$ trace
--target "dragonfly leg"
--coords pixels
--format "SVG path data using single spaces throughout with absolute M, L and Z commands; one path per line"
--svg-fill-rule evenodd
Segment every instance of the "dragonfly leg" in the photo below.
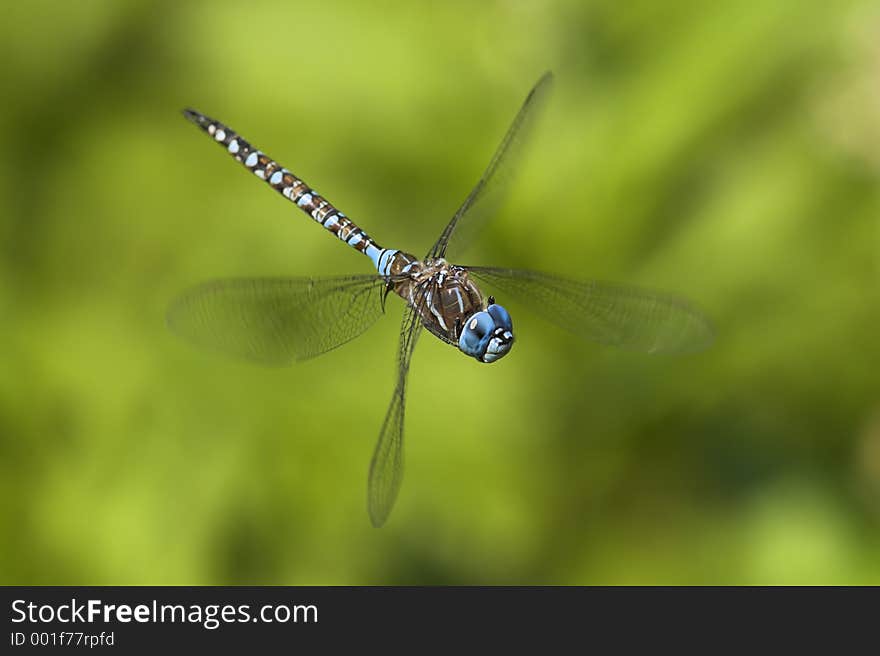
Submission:
M 385 309 L 385 301 L 388 295 L 393 289 L 393 285 L 390 281 L 386 283 L 384 292 L 381 298 L 381 307 L 384 315 Z

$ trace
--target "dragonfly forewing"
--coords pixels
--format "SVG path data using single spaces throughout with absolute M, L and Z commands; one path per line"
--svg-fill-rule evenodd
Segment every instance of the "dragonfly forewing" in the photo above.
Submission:
M 521 153 L 552 87 L 553 75 L 548 71 L 542 76 L 531 90 L 495 152 L 489 164 L 478 182 L 460 207 L 455 213 L 428 254 L 430 258 L 445 257 L 447 250 L 459 251 L 469 244 L 488 220 L 496 214 L 505 196 L 505 191 L 512 178 Z
M 591 280 L 579 281 L 530 270 L 477 267 L 466 267 L 469 273 L 496 289 L 522 300 L 547 320 L 579 336 L 595 342 L 637 351 L 674 353 L 703 350 L 713 342 L 715 332 L 703 312 L 687 300 L 668 294 L 626 285 Z

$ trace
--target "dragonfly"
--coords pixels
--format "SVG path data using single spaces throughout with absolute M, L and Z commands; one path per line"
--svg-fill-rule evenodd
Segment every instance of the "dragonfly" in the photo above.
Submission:
M 484 293 L 480 285 L 522 301 L 551 323 L 592 342 L 646 352 L 681 352 L 701 350 L 712 341 L 712 327 L 704 314 L 687 300 L 667 293 L 595 280 L 576 280 L 552 274 L 524 269 L 456 265 L 447 260 L 447 253 L 462 250 L 485 223 L 497 213 L 517 161 L 552 86 L 553 75 L 548 70 L 531 89 L 480 178 L 424 257 L 382 246 L 314 189 L 224 124 L 194 110 L 186 109 L 183 114 L 238 162 L 339 239 L 371 260 L 375 273 L 325 277 L 242 278 L 210 281 L 184 292 L 168 307 L 167 322 L 173 331 L 195 343 L 217 351 L 271 365 L 287 365 L 323 354 L 360 336 L 386 311 L 386 299 L 391 293 L 404 301 L 398 348 L 396 381 L 369 467 L 367 494 L 369 518 L 376 528 L 385 524 L 397 499 L 404 475 L 404 425 L 408 376 L 414 349 L 423 329 L 480 363 L 495 363 L 510 352 L 516 338 L 510 313 L 493 296 Z

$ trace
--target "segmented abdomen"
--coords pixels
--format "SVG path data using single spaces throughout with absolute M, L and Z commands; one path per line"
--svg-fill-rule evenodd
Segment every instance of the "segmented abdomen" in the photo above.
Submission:
M 227 126 L 193 110 L 184 110 L 185 116 L 208 134 L 239 162 L 258 177 L 264 180 L 274 189 L 295 204 L 320 224 L 350 246 L 370 257 L 380 274 L 386 275 L 391 256 L 397 251 L 382 248 L 364 231 L 304 182 L 268 156 L 257 149 Z

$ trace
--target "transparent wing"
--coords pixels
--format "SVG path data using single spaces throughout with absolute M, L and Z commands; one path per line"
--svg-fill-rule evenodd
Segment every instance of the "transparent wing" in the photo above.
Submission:
M 412 306 L 408 306 L 403 317 L 400 338 L 398 360 L 398 377 L 396 386 L 382 426 L 371 462 L 368 481 L 368 510 L 373 527 L 379 528 L 385 523 L 392 509 L 401 486 L 403 475 L 403 445 L 405 402 L 407 377 L 412 354 L 422 327 L 418 312 Z
M 597 342 L 638 351 L 655 352 L 683 352 L 700 350 L 710 345 L 713 339 L 713 331 L 709 321 L 701 311 L 683 299 L 663 293 L 618 284 L 595 281 L 577 281 L 529 270 L 467 267 L 471 274 L 488 285 L 518 298 L 538 311 L 547 320 L 581 337 Z
M 428 254 L 429 257 L 444 257 L 451 240 L 454 251 L 466 245 L 484 223 L 496 213 L 503 198 L 503 192 L 511 177 L 516 162 L 541 106 L 544 104 L 552 84 L 553 74 L 548 71 L 539 80 L 530 92 L 493 156 L 487 168 L 478 182 L 464 202 L 454 215 Z M 461 221 L 467 214 L 467 222 Z
M 168 309 L 167 322 L 173 331 L 197 344 L 228 354 L 274 365 L 288 364 L 316 356 L 339 346 L 363 333 L 381 315 L 386 281 L 375 274 L 314 279 L 304 278 L 261 278 L 212 281 L 189 290 L 175 300 Z

